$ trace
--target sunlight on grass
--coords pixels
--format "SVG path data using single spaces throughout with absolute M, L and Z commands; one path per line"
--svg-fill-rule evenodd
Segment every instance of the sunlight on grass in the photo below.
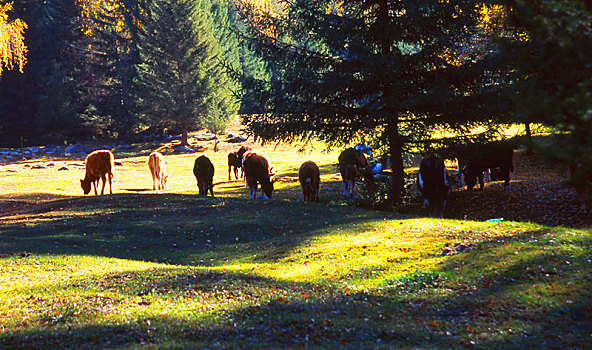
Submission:
M 363 210 L 344 204 L 336 166 L 337 152 L 324 153 L 317 149 L 302 155 L 294 149 L 263 147 L 277 173 L 273 200 L 248 200 L 243 180 L 228 179 L 226 151 L 206 152 L 216 166 L 215 198 L 198 197 L 192 170 L 196 155 L 166 155 L 170 177 L 167 191 L 154 191 L 144 156 L 129 154 L 118 158 L 113 196 L 82 196 L 78 181 L 84 171 L 81 160 L 51 160 L 55 165 L 36 168 L 17 163 L 2 168 L 0 201 L 24 205 L 0 216 L 0 347 L 19 348 L 169 348 L 248 348 L 259 345 L 264 348 L 459 348 L 472 344 L 485 348 L 508 348 L 583 347 L 592 341 L 585 332 L 592 295 L 592 243 L 590 231 L 515 222 L 479 222 L 467 220 L 440 220 Z M 321 203 L 302 203 L 297 174 L 301 162 L 311 159 L 322 168 Z

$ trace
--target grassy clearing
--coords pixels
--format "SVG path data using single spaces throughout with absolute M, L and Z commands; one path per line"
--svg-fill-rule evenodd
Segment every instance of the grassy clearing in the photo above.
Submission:
M 162 193 L 153 192 L 144 156 L 119 157 L 114 196 L 81 196 L 78 181 L 84 170 L 76 162 L 66 161 L 69 171 L 58 171 L 62 161 L 51 160 L 56 166 L 31 170 L 19 164 L 1 168 L 2 202 L 18 203 L 15 210 L 0 215 L 0 349 L 35 348 L 364 348 L 560 348 L 583 349 L 592 347 L 592 231 L 514 222 L 489 223 L 464 220 L 433 220 L 356 209 L 340 203 L 341 186 L 334 176 L 336 155 L 316 152 L 303 156 L 289 150 L 266 148 L 280 176 L 273 200 L 249 201 L 241 180 L 227 180 L 225 152 L 208 153 L 216 166 L 217 198 L 199 198 L 191 170 L 196 155 L 167 156 L 171 177 L 170 188 Z M 322 204 L 306 204 L 299 201 L 301 195 L 296 176 L 301 161 L 313 158 L 323 169 Z

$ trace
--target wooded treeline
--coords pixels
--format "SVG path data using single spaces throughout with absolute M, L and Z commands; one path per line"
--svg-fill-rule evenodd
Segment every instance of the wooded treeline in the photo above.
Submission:
M 244 24 L 238 19 L 236 5 L 226 0 L 157 1 L 153 0 L 51 0 L 45 1 L 21 0 L 14 3 L 10 16 L 24 21 L 28 26 L 25 36 L 28 61 L 22 74 L 15 70 L 2 72 L 0 84 L 0 143 L 13 146 L 70 142 L 82 139 L 130 136 L 149 127 L 162 132 L 163 127 L 174 133 L 205 127 L 215 132 L 223 130 L 228 117 L 248 110 L 248 96 L 243 91 L 240 80 L 243 75 L 266 79 L 265 65 L 240 37 Z
M 393 175 L 391 199 L 395 203 L 404 187 L 403 155 L 407 152 L 494 139 L 500 123 L 540 123 L 551 127 L 567 136 L 566 146 L 555 156 L 592 166 L 592 21 L 592 0 L 487 0 L 483 1 L 297 0 L 290 1 L 204 0 L 46 0 L 19 0 L 10 15 L 30 25 L 25 37 L 29 53 L 24 73 L 3 71 L 0 84 L 0 122 L 3 144 L 19 144 L 23 136 L 27 143 L 71 141 L 78 138 L 129 136 L 150 127 L 180 132 L 202 127 L 219 132 L 229 117 L 243 112 L 248 130 L 267 141 L 294 141 L 321 137 L 331 145 L 364 141 L 390 158 Z M 453 131 L 456 136 L 433 138 L 442 130 Z M 478 125 L 483 132 L 473 133 Z

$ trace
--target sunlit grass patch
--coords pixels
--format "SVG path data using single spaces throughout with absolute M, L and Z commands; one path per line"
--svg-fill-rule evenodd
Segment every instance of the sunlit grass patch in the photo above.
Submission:
M 131 153 L 119 158 L 113 196 L 82 196 L 78 181 L 83 171 L 79 164 L 61 172 L 49 168 L 25 169 L 18 165 L 19 176 L 0 177 L 3 199 L 20 205 L 0 216 L 0 348 L 455 348 L 470 346 L 485 348 L 586 348 L 592 341 L 589 336 L 592 271 L 591 231 L 515 222 L 486 222 L 430 219 L 357 209 L 342 202 L 342 189 L 335 165 L 336 153 L 313 152 L 303 155 L 293 150 L 264 148 L 278 174 L 273 200 L 249 200 L 242 180 L 228 179 L 225 152 L 206 152 L 216 166 L 216 198 L 198 196 L 192 169 L 196 155 L 166 155 L 172 179 L 166 191 L 154 191 L 144 158 Z M 298 166 L 310 158 L 322 167 L 321 203 L 303 203 L 297 177 Z

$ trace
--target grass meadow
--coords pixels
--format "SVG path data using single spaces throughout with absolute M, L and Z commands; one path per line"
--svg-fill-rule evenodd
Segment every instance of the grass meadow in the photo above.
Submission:
M 228 180 L 226 157 L 229 146 L 215 153 L 210 143 L 203 148 L 216 167 L 214 197 L 199 197 L 192 169 L 196 154 L 180 155 L 165 153 L 170 181 L 166 191 L 154 191 L 146 163 L 148 152 L 163 145 L 140 145 L 131 153 L 116 153 L 114 195 L 83 197 L 78 180 L 84 176 L 83 160 L 51 158 L 0 166 L 0 349 L 261 349 L 439 349 L 472 348 L 492 349 L 531 348 L 583 349 L 592 348 L 592 241 L 591 230 L 508 221 L 441 220 L 359 209 L 345 204 L 336 166 L 337 153 L 325 153 L 318 149 L 301 154 L 292 146 L 264 147 L 277 173 L 276 190 L 271 200 L 250 200 L 242 180 Z M 315 160 L 322 170 L 321 203 L 303 203 L 297 176 L 299 164 L 306 160 Z

